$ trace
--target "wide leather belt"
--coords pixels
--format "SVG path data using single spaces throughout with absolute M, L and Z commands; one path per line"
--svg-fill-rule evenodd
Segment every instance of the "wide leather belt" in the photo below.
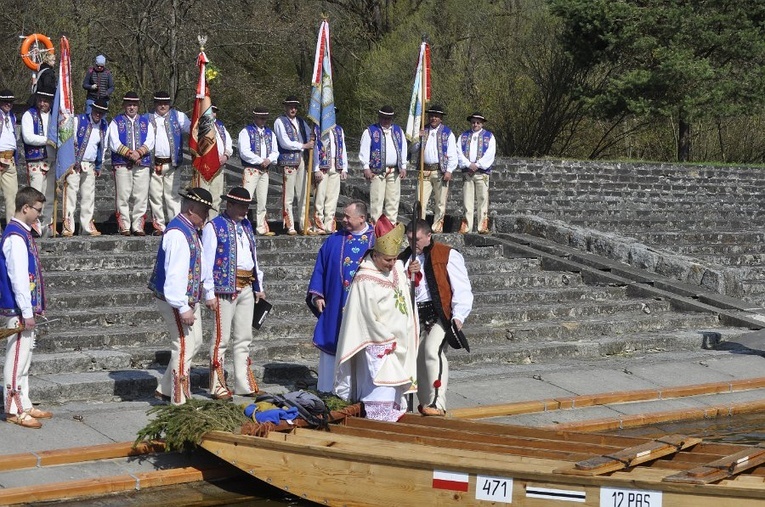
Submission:
M 253 272 L 249 270 L 237 270 L 236 275 L 236 286 L 239 291 L 245 287 L 246 287 L 251 285 L 254 280 Z
M 424 164 L 424 170 L 427 171 L 436 171 L 440 170 L 440 168 L 439 164 Z
M 14 150 L 8 150 L 4 151 L 0 151 L 0 158 L 9 159 L 14 157 Z
M 172 159 L 171 158 L 167 158 L 155 157 L 154 162 L 155 160 L 155 164 L 168 164 L 172 163 Z

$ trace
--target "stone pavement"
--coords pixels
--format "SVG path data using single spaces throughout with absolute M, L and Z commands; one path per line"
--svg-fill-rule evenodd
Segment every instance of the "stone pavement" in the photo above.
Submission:
M 464 365 L 452 370 L 449 391 L 449 405 L 451 409 L 619 391 L 654 389 L 765 377 L 765 333 L 757 331 L 742 336 L 735 342 L 726 343 L 724 349 L 635 354 L 628 357 L 573 359 L 542 363 L 495 365 Z M 5 455 L 131 441 L 147 421 L 146 411 L 157 402 L 153 399 L 125 402 L 76 402 L 43 407 L 54 411 L 54 417 L 39 430 L 25 429 L 9 423 L 0 423 L 1 458 Z M 623 414 L 701 408 L 729 403 L 765 400 L 765 388 L 730 393 L 542 412 L 490 419 L 497 422 L 533 426 L 550 426 L 559 423 L 616 417 Z M 214 459 L 201 453 L 189 455 L 166 454 L 91 464 L 37 468 L 0 473 L 0 490 L 26 485 L 139 473 L 179 466 L 216 464 Z M 274 384 L 262 386 L 265 391 L 282 392 L 294 387 Z M 236 398 L 236 403 L 248 403 L 248 398 Z M 197 390 L 196 397 L 205 397 L 206 393 Z M 451 351 L 452 356 L 466 352 Z

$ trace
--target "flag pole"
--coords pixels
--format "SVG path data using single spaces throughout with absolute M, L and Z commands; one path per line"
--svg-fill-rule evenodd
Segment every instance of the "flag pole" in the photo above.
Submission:
M 305 207 L 304 220 L 303 235 L 309 235 L 309 227 L 310 223 L 309 221 L 311 197 L 312 175 L 313 158 L 314 150 L 312 147 L 309 152 L 307 172 L 306 176 L 305 197 Z M 314 137 L 312 127 L 309 140 Z
M 424 188 L 424 157 L 425 139 L 421 134 L 420 139 L 419 170 L 419 174 L 418 178 L 419 182 L 419 196 L 418 201 L 422 207 L 419 218 L 425 218 L 422 216 L 425 209 L 423 206 Z M 425 112 L 428 100 L 426 92 L 426 71 L 425 67 L 426 61 L 426 55 L 422 54 L 422 63 L 423 67 L 420 85 L 421 90 L 420 91 L 422 98 L 422 110 L 420 126 L 421 133 L 425 127 Z M 423 35 L 422 40 L 423 44 L 427 44 L 427 36 Z

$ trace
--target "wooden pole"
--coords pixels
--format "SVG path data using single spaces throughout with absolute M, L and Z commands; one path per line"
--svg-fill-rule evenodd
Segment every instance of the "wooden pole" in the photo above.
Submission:
M 309 154 L 305 186 L 305 206 L 304 219 L 303 234 L 304 236 L 309 234 L 310 223 L 309 219 L 310 213 L 310 206 L 311 196 L 313 156 L 314 150 L 315 149 L 311 148 Z M 312 134 L 309 139 L 316 137 Z

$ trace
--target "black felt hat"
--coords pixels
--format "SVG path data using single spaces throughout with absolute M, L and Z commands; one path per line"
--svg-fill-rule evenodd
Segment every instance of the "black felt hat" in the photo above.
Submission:
M 393 117 L 395 113 L 392 106 L 388 105 L 385 105 L 378 110 L 378 115 L 380 116 Z
M 425 112 L 429 114 L 437 114 L 442 116 L 446 116 L 445 108 L 439 104 L 434 104 L 426 109 Z
M 296 95 L 290 95 L 283 101 L 283 105 L 296 105 L 296 106 L 300 105 L 300 103 Z
M 7 89 L 2 89 L 4 90 L 0 90 L 0 102 L 14 102 L 16 98 L 11 90 Z
M 479 112 L 474 112 L 473 114 L 467 117 L 467 121 L 470 121 L 475 118 L 476 119 L 480 120 L 481 122 L 485 122 L 486 118 Z
M 183 198 L 203 204 L 209 208 L 214 209 L 212 202 L 212 196 L 208 190 L 198 187 L 193 187 L 188 189 L 179 191 L 179 195 Z
M 91 110 L 97 112 L 104 114 L 108 112 L 108 101 L 104 98 L 98 98 L 91 106 Z
M 250 194 L 248 190 L 243 187 L 234 187 L 229 190 L 227 194 L 221 195 L 221 198 L 226 200 L 230 202 L 243 203 L 252 203 L 252 199 Z

